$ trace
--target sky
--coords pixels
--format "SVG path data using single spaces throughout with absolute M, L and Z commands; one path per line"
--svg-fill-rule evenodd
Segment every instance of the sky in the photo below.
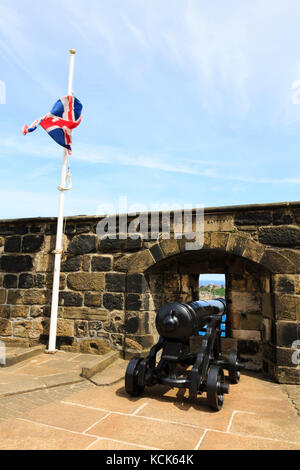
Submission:
M 203 207 L 290 201 L 299 201 L 300 175 L 300 48 L 300 3 L 296 0 L 215 0 L 211 2 L 199 0 L 46 0 L 42 2 L 0 0 L 0 219 L 57 215 L 62 149 L 40 128 L 24 137 L 20 128 L 49 112 L 56 100 L 67 94 L 69 49 L 76 48 L 73 90 L 83 105 L 82 122 L 73 134 L 73 150 L 70 160 L 73 188 L 66 194 L 65 211 L 66 216 L 88 214 L 120 213 L 120 200 L 126 201 L 127 212 L 164 208 Z

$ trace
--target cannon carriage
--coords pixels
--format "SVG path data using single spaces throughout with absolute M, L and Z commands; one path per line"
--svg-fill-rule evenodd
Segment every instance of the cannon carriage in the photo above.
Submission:
M 209 406 L 217 412 L 222 408 L 224 400 L 224 394 L 229 393 L 229 385 L 225 381 L 224 370 L 228 371 L 230 383 L 238 383 L 242 367 L 235 350 L 230 351 L 227 361 L 221 355 L 221 329 L 222 317 L 226 312 L 226 301 L 222 298 L 213 300 L 205 301 L 201 300 L 188 303 L 182 303 L 174 302 L 165 304 L 158 311 L 156 317 L 156 327 L 160 336 L 158 342 L 152 347 L 148 356 L 144 358 L 134 357 L 129 361 L 125 376 L 125 388 L 128 394 L 138 396 L 143 392 L 145 387 L 157 384 L 162 384 L 172 387 L 189 389 L 190 397 L 195 397 L 199 394 L 206 392 Z M 201 345 L 197 353 L 191 352 L 190 347 L 190 337 L 198 334 L 199 330 L 203 332 Z M 157 355 L 161 350 L 161 356 L 157 362 Z

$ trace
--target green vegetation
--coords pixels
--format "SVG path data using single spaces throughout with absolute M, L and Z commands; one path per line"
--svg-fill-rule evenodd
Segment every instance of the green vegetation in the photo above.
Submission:
M 209 285 L 200 287 L 199 290 L 202 293 L 207 293 L 211 295 L 217 295 L 215 296 L 225 297 L 225 287 L 213 284 L 211 284 Z

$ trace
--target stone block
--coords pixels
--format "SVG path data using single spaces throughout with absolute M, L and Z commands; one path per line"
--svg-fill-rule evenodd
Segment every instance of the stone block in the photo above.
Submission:
M 294 218 L 292 213 L 290 209 L 284 209 L 280 208 L 278 209 L 274 209 L 273 216 L 273 224 L 276 225 L 292 225 L 294 222 Z
M 63 319 L 59 318 L 57 321 L 57 330 L 56 332 L 57 336 L 68 337 L 73 337 L 74 335 L 74 321 L 71 319 Z M 44 319 L 38 318 L 33 320 L 35 325 L 38 330 L 39 328 L 40 333 L 44 335 L 49 335 L 50 323 L 50 319 L 46 318 Z
M 44 290 L 36 289 L 28 289 L 26 290 L 9 290 L 8 292 L 7 303 L 14 305 L 34 305 L 36 304 L 41 305 L 47 303 L 49 299 L 49 292 Z
M 48 274 L 47 273 L 45 282 L 46 288 L 51 289 L 52 289 L 53 285 L 53 274 Z M 59 290 L 64 290 L 66 287 L 66 275 L 62 274 L 60 274 L 59 286 Z
M 86 272 L 90 272 L 91 270 L 91 255 L 89 254 L 87 254 L 82 256 L 82 270 Z
M 104 293 L 103 296 L 103 307 L 108 310 L 122 310 L 124 307 L 124 296 L 123 294 L 111 293 Z
M 296 295 L 284 294 L 277 294 L 274 296 L 275 306 L 275 315 L 277 320 L 297 320 L 297 312 L 300 312 L 300 296 Z
M 130 238 L 130 237 L 125 240 L 124 246 L 124 250 L 128 252 L 133 252 L 138 251 L 142 248 L 143 242 L 143 240 L 141 236 L 139 236 L 135 238 Z
M 23 237 L 22 244 L 22 252 L 27 253 L 32 253 L 40 251 L 43 243 L 44 241 L 44 236 L 42 235 L 26 235 Z
M 275 356 L 276 360 L 275 361 L 277 366 L 282 367 L 290 367 L 297 368 L 300 363 L 300 350 L 295 348 L 291 348 L 277 347 L 273 346 L 273 347 L 275 351 Z
M 114 239 L 104 238 L 100 240 L 99 249 L 102 252 L 107 253 L 111 253 L 118 252 L 122 251 L 122 249 L 124 245 L 124 240 L 120 240 L 119 238 Z
M 151 335 L 126 335 L 125 338 L 124 342 L 124 346 L 126 351 L 141 352 L 144 350 L 147 350 L 153 346 L 153 336 Z
M 20 252 L 21 248 L 21 237 L 19 236 L 11 236 L 13 237 L 8 237 L 5 239 L 4 250 L 5 252 L 16 253 Z
M 252 211 L 245 210 L 241 211 L 237 211 L 234 216 L 234 224 L 238 226 L 251 226 L 272 225 L 272 212 L 268 210 L 260 210 Z
M 17 286 L 17 276 L 13 274 L 8 274 L 4 276 L 3 281 L 3 287 L 8 288 L 16 288 Z
M 11 309 L 10 305 L 0 305 L 0 318 L 9 318 L 10 316 L 10 309 Z
M 231 233 L 229 236 L 228 242 L 227 244 L 226 251 L 233 254 L 241 257 L 246 247 L 249 237 L 244 235 L 242 235 L 235 233 Z
M 74 290 L 81 291 L 103 291 L 105 286 L 105 273 L 86 273 L 80 272 L 82 273 L 72 273 L 68 275 L 67 280 L 67 284 L 69 288 Z
M 12 322 L 5 318 L 0 318 L 0 336 L 11 336 L 12 334 Z
M 59 292 L 59 305 L 64 306 L 76 306 L 81 307 L 83 303 L 82 295 L 80 293 L 67 291 L 61 291 L 63 292 Z
M 116 333 L 116 332 L 120 333 L 125 332 L 124 325 L 125 320 L 124 317 L 125 315 L 123 311 L 117 311 L 115 310 L 110 312 L 107 321 L 103 323 L 103 329 L 108 332 L 111 333 Z
M 247 243 L 246 247 L 243 253 L 243 257 L 247 258 L 257 263 L 260 261 L 264 253 L 265 247 L 252 240 L 248 240 Z
M 123 334 L 111 333 L 109 337 L 111 346 L 113 349 L 117 349 L 118 350 L 123 351 L 124 345 L 124 336 Z
M 123 254 L 117 253 L 119 254 L 115 254 L 113 260 L 113 271 L 123 272 L 127 272 L 128 270 L 128 264 L 131 259 L 131 255 L 125 254 L 121 253 Z
M 128 293 L 142 293 L 149 292 L 150 288 L 149 287 L 148 279 L 142 274 L 138 274 L 137 273 L 133 274 L 128 274 L 126 280 L 126 289 Z
M 80 338 L 89 336 L 88 335 L 89 330 L 88 325 L 88 321 L 86 320 L 76 320 L 75 323 L 75 336 Z
M 232 313 L 256 313 L 261 311 L 261 298 L 259 294 L 253 293 L 236 291 L 232 290 L 231 295 L 232 302 L 231 309 Z
M 107 319 L 108 315 L 108 311 L 104 309 L 87 307 L 64 307 L 64 318 L 72 319 L 91 320 L 105 321 Z
M 254 330 L 261 331 L 262 325 L 262 317 L 261 313 L 250 313 L 248 314 L 242 314 L 241 317 L 240 325 L 240 329 L 245 330 Z
M 61 271 L 64 272 L 75 272 L 81 270 L 82 258 L 81 256 L 67 255 L 66 259 L 62 262 L 61 267 Z
M 261 296 L 262 314 L 263 317 L 272 318 L 274 318 L 274 307 L 273 307 L 271 294 L 267 293 L 263 293 Z
M 230 214 L 209 214 L 209 213 L 204 215 L 204 228 L 205 232 L 216 232 L 214 231 L 221 232 L 219 231 L 225 232 L 232 231 L 234 228 L 233 220 L 233 216 Z
M 103 329 L 103 321 L 95 320 L 88 322 L 88 328 L 89 336 L 92 337 L 96 337 L 101 334 L 101 332 Z
M 96 235 L 78 235 L 73 238 L 69 244 L 68 249 L 71 252 L 75 254 L 79 254 L 92 253 L 96 252 L 97 248 L 97 244 L 98 238 Z
M 291 347 L 292 343 L 296 340 L 299 335 L 299 325 L 297 325 L 297 322 L 280 321 L 276 321 L 276 342 L 277 346 Z
M 37 272 L 53 272 L 54 266 L 54 255 L 52 254 L 47 254 L 40 252 L 36 254 L 34 264 L 36 273 Z M 23 271 L 27 271 L 24 268 Z
M 295 291 L 295 277 L 294 275 L 278 274 L 273 276 L 273 288 L 275 292 L 282 293 L 293 294 Z
M 285 254 L 274 249 L 266 249 L 262 257 L 261 258 L 260 263 L 270 271 L 274 273 L 292 273 L 296 272 L 296 270 L 294 262 L 288 258 Z
M 21 275 L 20 273 L 18 287 L 22 289 L 37 288 L 43 288 L 45 285 L 45 279 L 44 275 L 40 274 L 34 275 L 30 273 L 22 273 Z
M 126 275 L 123 273 L 107 273 L 106 275 L 106 279 L 105 290 L 109 292 L 125 292 L 126 280 Z
M 126 318 L 124 327 L 124 331 L 126 331 L 126 335 L 130 334 L 145 335 L 152 333 L 152 323 L 153 317 L 152 319 L 153 314 L 149 312 L 126 312 Z
M 101 306 L 102 304 L 101 294 L 97 292 L 86 292 L 84 295 L 84 305 L 88 306 L 89 307 L 94 307 Z
M 142 273 L 145 271 L 155 263 L 155 261 L 152 255 L 151 254 L 149 249 L 147 249 L 132 255 L 132 256 L 128 263 L 128 272 L 133 273 L 131 272 Z
M 238 350 L 239 354 L 249 356 L 258 354 L 260 350 L 260 346 L 261 346 L 260 342 L 255 340 L 248 340 L 238 339 Z
M 174 239 L 165 239 L 160 241 L 160 247 L 164 255 L 164 257 L 174 256 L 180 252 L 178 241 Z
M 19 320 L 14 321 L 13 326 L 13 332 L 14 336 L 24 338 L 30 340 L 39 340 L 40 337 L 43 332 L 42 321 L 41 319 L 33 319 L 35 320 L 29 319 Z
M 126 310 L 138 311 L 142 309 L 143 304 L 142 300 L 142 296 L 139 294 L 135 294 L 131 293 L 133 294 L 127 294 L 126 297 Z
M 5 236 L 9 235 L 13 235 L 17 234 L 22 235 L 28 233 L 28 227 L 23 224 L 25 223 L 16 221 L 17 222 L 11 223 L 13 224 L 5 223 L 1 223 L 0 226 L 0 235 L 5 235 Z
M 159 243 L 155 243 L 150 249 L 150 252 L 152 256 L 156 262 L 160 261 L 165 258 L 165 255 Z
M 211 235 L 211 248 L 214 249 L 226 250 L 227 242 L 228 244 L 229 234 L 227 233 L 217 232 L 213 232 Z
M 8 273 L 16 273 L 24 271 L 29 271 L 33 268 L 33 264 L 31 256 L 27 255 L 3 255 L 1 258 L 0 262 L 1 270 L 2 270 Z
M 30 316 L 34 318 L 37 317 L 50 317 L 51 311 L 51 306 L 49 305 L 44 305 L 40 306 L 31 306 L 30 309 Z M 62 307 L 58 307 L 58 313 L 57 311 L 58 318 L 62 318 L 63 316 L 63 309 Z
M 5 304 L 6 302 L 7 293 L 6 289 L 0 289 L 0 304 Z
M 95 338 L 91 339 L 84 339 L 80 341 L 80 353 L 97 354 L 102 355 L 107 353 L 111 351 L 109 340 L 105 338 Z
M 91 270 L 96 272 L 111 271 L 112 269 L 113 256 L 96 255 L 92 257 L 91 266 Z
M 234 339 L 250 341 L 255 341 L 259 342 L 261 339 L 261 333 L 260 331 L 252 330 L 246 330 L 232 329 L 232 336 Z
M 11 308 L 11 314 L 10 314 L 12 318 L 22 317 L 25 318 L 29 316 L 30 307 L 26 305 L 12 305 Z
M 300 229 L 298 226 L 286 225 L 274 227 L 263 227 L 259 228 L 258 233 L 259 241 L 264 244 L 271 245 L 275 245 L 281 247 L 291 247 L 300 245 Z
M 88 233 L 93 231 L 93 227 L 92 224 L 86 223 L 77 223 L 76 226 L 76 234 Z

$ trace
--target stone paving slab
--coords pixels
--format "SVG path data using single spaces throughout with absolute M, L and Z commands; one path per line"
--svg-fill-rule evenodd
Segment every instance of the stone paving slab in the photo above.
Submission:
M 109 385 L 95 385 L 87 380 L 83 383 L 4 398 L 0 399 L 0 419 L 1 417 L 1 402 L 6 402 L 2 408 L 5 413 L 0 424 L 0 449 L 67 449 L 110 450 L 172 449 L 179 450 L 300 450 L 300 417 L 288 396 L 285 387 L 265 379 L 259 374 L 243 373 L 239 384 L 230 386 L 230 394 L 225 396 L 223 409 L 219 412 L 214 412 L 207 407 L 205 397 L 200 397 L 196 400 L 190 400 L 185 391 L 161 386 L 148 387 L 140 397 L 129 397 L 124 388 L 124 372 L 126 364 L 116 362 L 110 369 L 111 380 L 116 382 Z M 14 419 L 8 415 L 14 410 Z
M 83 369 L 90 372 L 91 376 L 93 370 L 99 368 L 99 363 L 103 369 L 117 358 L 118 354 L 114 351 L 103 356 L 86 354 L 72 353 L 62 351 L 58 351 L 54 354 L 47 354 L 43 352 L 36 356 L 15 364 L 10 367 L 0 369 L 0 397 L 32 391 L 50 387 L 60 386 L 85 381 L 81 374 Z

